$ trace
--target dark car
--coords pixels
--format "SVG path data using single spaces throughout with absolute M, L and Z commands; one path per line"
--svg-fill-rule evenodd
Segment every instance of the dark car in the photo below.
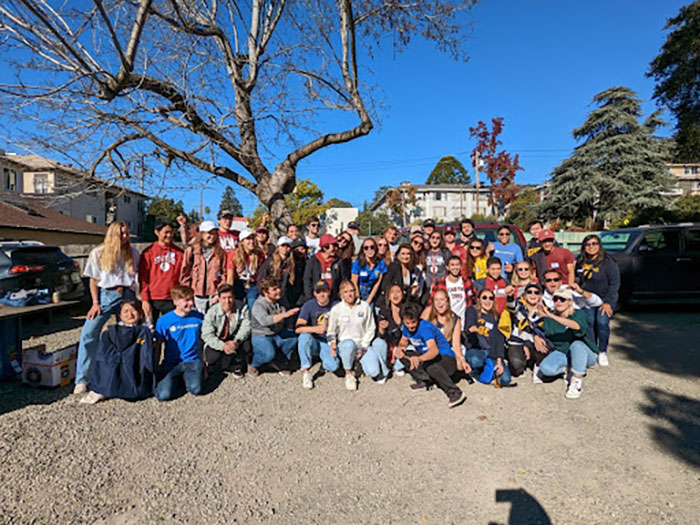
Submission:
M 495 244 L 497 241 L 497 231 L 503 224 L 490 223 L 476 223 L 474 227 L 477 237 L 483 240 L 487 245 L 491 243 Z M 504 224 L 511 230 L 511 241 L 519 245 L 525 254 L 526 241 L 522 232 L 517 226 L 510 224 Z M 454 223 L 436 224 L 436 230 L 443 232 L 449 226 L 453 227 L 457 233 L 457 242 L 460 242 L 461 232 L 459 221 Z M 399 243 L 408 242 L 410 228 L 401 228 L 399 231 Z
M 11 291 L 48 288 L 51 293 L 58 291 L 63 299 L 81 299 L 85 292 L 85 287 L 80 275 L 79 264 L 55 246 L 46 246 L 36 242 L 15 241 L 17 242 L 0 242 L 0 297 Z
M 681 301 L 700 301 L 700 223 L 685 223 L 675 225 L 647 226 L 602 232 L 600 236 L 604 249 L 616 259 L 620 267 L 621 279 L 620 300 L 629 303 Z

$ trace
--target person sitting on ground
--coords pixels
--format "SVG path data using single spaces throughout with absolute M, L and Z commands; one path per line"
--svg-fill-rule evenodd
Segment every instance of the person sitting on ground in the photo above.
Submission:
M 529 366 L 533 371 L 533 383 L 542 383 L 538 372 L 540 363 L 547 354 L 547 347 L 536 348 L 534 344 L 535 334 L 544 335 L 538 325 L 541 319 L 539 313 L 539 307 L 542 295 L 542 289 L 538 284 L 530 283 L 524 287 L 523 292 L 519 298 L 509 297 L 508 302 L 508 309 L 511 313 L 512 325 L 512 331 L 508 341 L 506 354 L 509 368 L 513 377 L 519 377 Z
M 452 348 L 455 355 L 457 369 L 467 374 L 471 371 L 471 369 L 464 357 L 461 341 L 462 326 L 462 321 L 454 312 L 451 307 L 450 298 L 445 290 L 437 290 L 434 295 L 430 305 L 423 311 L 422 318 L 436 326 L 441 331 Z
M 131 246 L 129 227 L 125 222 L 117 221 L 109 225 L 103 243 L 91 251 L 83 273 L 89 280 L 89 290 L 92 302 L 80 335 L 77 355 L 74 394 L 85 394 L 88 390 L 88 375 L 92 357 L 96 352 L 102 328 L 112 315 L 118 312 L 123 301 L 134 299 L 140 252 Z
M 378 298 L 382 279 L 387 270 L 384 260 L 379 258 L 377 244 L 373 238 L 368 238 L 362 242 L 360 254 L 356 260 L 352 263 L 352 275 L 351 279 L 356 288 L 361 299 L 373 305 L 376 298 Z
M 514 290 L 507 280 L 502 277 L 502 262 L 496 257 L 489 257 L 487 264 L 487 276 L 483 279 L 479 279 L 474 282 L 475 287 L 478 291 L 489 290 L 493 292 L 495 296 L 495 305 L 499 315 L 504 311 L 507 305 L 507 300 L 509 296 L 513 295 Z
M 436 292 L 441 290 L 447 292 L 452 310 L 459 318 L 463 323 L 465 319 L 466 308 L 471 305 L 476 295 L 476 290 L 471 280 L 463 278 L 462 265 L 461 261 L 458 256 L 452 255 L 448 262 L 448 274 L 433 285 L 431 302 Z
M 568 367 L 571 373 L 571 379 L 564 377 L 568 384 L 566 398 L 575 399 L 581 395 L 583 383 L 583 378 L 586 373 L 586 369 L 596 364 L 597 360 L 598 347 L 592 339 L 588 337 L 587 331 L 586 314 L 582 310 L 574 308 L 571 289 L 561 288 L 553 293 L 554 303 L 554 312 L 550 312 L 547 308 L 540 306 L 539 313 L 543 320 L 542 329 L 547 338 L 535 336 L 535 346 L 542 349 L 546 347 L 549 352 L 540 364 L 539 370 L 540 376 L 553 377 L 566 373 Z
M 488 257 L 486 254 L 485 242 L 480 239 L 476 238 L 469 242 L 467 249 L 467 256 L 465 266 L 465 272 L 470 279 L 476 280 L 485 278 L 487 274 L 487 265 Z
M 194 309 L 195 297 L 194 290 L 189 287 L 178 285 L 171 290 L 171 297 L 175 306 L 174 310 L 160 317 L 157 322 L 155 331 L 156 345 L 156 363 L 160 360 L 161 347 L 164 346 L 164 355 L 159 371 L 159 380 L 156 386 L 155 394 L 158 401 L 166 401 L 177 397 L 185 386 L 186 391 L 193 395 L 200 395 L 202 391 L 203 371 L 203 363 L 201 357 L 201 329 L 204 317 L 202 313 Z M 220 247 L 217 240 L 216 246 Z
M 588 329 L 588 336 L 597 343 L 599 348 L 598 363 L 602 366 L 608 366 L 609 362 L 607 353 L 610 333 L 610 320 L 617 305 L 620 283 L 620 272 L 617 262 L 604 250 L 599 236 L 594 234 L 584 237 L 581 247 L 581 252 L 576 264 L 576 273 L 579 287 L 572 286 L 575 290 L 580 288 L 583 293 L 592 293 L 601 298 L 602 304 L 586 308 Z
M 110 325 L 102 332 L 96 354 L 93 358 L 88 378 L 91 391 L 81 399 L 79 403 L 94 404 L 108 398 L 117 398 L 133 400 L 146 398 L 153 393 L 156 383 L 156 364 L 154 360 L 152 342 L 153 338 L 150 329 L 143 324 L 144 315 L 138 302 L 134 300 L 126 300 L 121 304 L 118 323 Z
M 474 374 L 480 374 L 479 381 L 488 384 L 495 378 L 497 385 L 505 386 L 511 383 L 511 374 L 505 363 L 505 338 L 499 327 L 501 323 L 501 315 L 495 304 L 495 293 L 489 289 L 484 289 L 479 292 L 476 305 L 467 309 L 464 336 L 465 334 L 466 359 Z
M 538 280 L 536 276 L 536 272 L 533 264 L 528 259 L 515 264 L 513 274 L 511 281 L 511 285 L 513 286 L 513 295 L 517 298 L 521 296 L 526 286 L 530 284 L 537 284 Z
M 540 231 L 539 238 L 545 259 L 547 270 L 555 269 L 561 275 L 563 284 L 567 285 L 575 282 L 575 259 L 572 253 L 567 249 L 555 245 L 555 234 L 549 229 Z
M 300 308 L 294 308 L 287 310 L 280 304 L 281 296 L 280 282 L 276 279 L 269 276 L 259 282 L 260 293 L 253 306 L 251 317 L 253 358 L 248 369 L 249 375 L 255 377 L 259 375 L 259 368 L 264 365 L 270 363 L 273 369 L 284 375 L 289 375 L 287 364 L 297 345 L 297 338 L 294 333 L 284 329 L 285 320 L 298 314 Z
M 239 233 L 240 243 L 238 247 L 233 253 L 229 255 L 227 263 L 227 277 L 226 282 L 234 286 L 235 294 L 237 300 L 246 302 L 248 307 L 251 312 L 254 303 L 259 293 L 257 284 L 258 280 L 258 272 L 266 257 L 265 255 L 258 247 L 256 239 L 256 234 L 249 230 L 244 230 Z
M 400 360 L 395 357 L 395 350 L 402 336 L 401 329 L 402 323 L 400 313 L 401 306 L 403 305 L 405 296 L 402 287 L 397 284 L 393 284 L 389 288 L 378 314 L 378 335 L 387 343 L 389 362 L 393 367 L 394 374 L 400 377 L 405 374 L 404 367 Z
M 225 281 L 226 261 L 226 252 L 222 249 L 218 236 L 216 225 L 211 221 L 203 221 L 199 227 L 199 233 L 190 241 L 189 245 L 185 251 L 179 281 L 180 285 L 193 288 L 195 295 L 195 308 L 204 315 L 210 306 L 216 302 L 216 288 Z
M 298 350 L 302 374 L 302 387 L 311 390 L 314 386 L 313 377 L 310 371 L 314 357 L 320 357 L 324 371 L 335 373 L 341 365 L 338 357 L 332 355 L 326 334 L 328 326 L 328 319 L 331 308 L 330 295 L 330 290 L 326 281 L 319 280 L 314 287 L 314 298 L 306 302 L 302 307 L 296 322 L 296 332 L 298 336 Z
M 340 295 L 342 300 L 336 304 L 330 311 L 327 333 L 332 357 L 339 356 L 345 371 L 345 385 L 347 390 L 353 391 L 357 389 L 357 379 L 354 373 L 355 359 L 359 361 L 365 374 L 374 379 L 380 384 L 384 384 L 388 378 L 387 351 L 387 344 L 380 338 L 375 339 L 376 327 L 372 310 L 368 303 L 358 298 L 356 292 L 354 284 L 347 280 L 340 283 Z
M 415 303 L 406 303 L 401 307 L 402 329 L 402 336 L 395 353 L 415 381 L 411 388 L 415 390 L 426 389 L 435 384 L 444 392 L 448 399 L 448 407 L 453 408 L 466 401 L 466 396 L 457 386 L 452 378 L 457 369 L 454 351 L 440 330 L 433 324 L 420 318 L 421 306 Z
M 497 257 L 501 260 L 502 266 L 502 277 L 510 279 L 513 272 L 514 264 L 523 260 L 522 250 L 519 245 L 511 241 L 511 232 L 509 226 L 500 226 L 497 232 L 498 242 L 494 244 L 494 249 L 492 256 Z
M 543 303 L 551 312 L 554 308 L 553 293 L 561 287 L 571 289 L 575 308 L 577 309 L 594 308 L 600 306 L 602 302 L 601 298 L 594 293 L 584 290 L 576 283 L 569 286 L 562 284 L 561 274 L 555 269 L 545 271 L 544 290 L 542 298 Z
M 235 378 L 243 377 L 250 345 L 249 338 L 251 332 L 248 308 L 245 303 L 241 309 L 236 310 L 233 286 L 225 282 L 217 289 L 218 302 L 209 309 L 204 318 L 202 329 L 202 339 L 204 347 L 204 361 L 208 376 L 229 372 Z

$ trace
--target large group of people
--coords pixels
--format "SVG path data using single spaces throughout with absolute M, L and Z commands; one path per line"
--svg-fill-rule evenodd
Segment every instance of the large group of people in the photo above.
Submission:
M 446 395 L 449 408 L 460 405 L 467 399 L 459 382 L 491 384 L 498 388 L 513 385 L 513 379 L 530 373 L 534 384 L 564 378 L 567 399 L 580 397 L 587 369 L 596 363 L 607 367 L 610 321 L 617 305 L 620 276 L 616 261 L 606 254 L 597 235 L 585 236 L 578 257 L 556 243 L 554 233 L 537 220 L 529 225 L 530 240 L 524 247 L 513 239 L 515 229 L 503 224 L 492 243 L 481 237 L 472 220 L 462 220 L 458 227 L 440 227 L 431 220 L 410 228 L 408 242 L 397 244 L 398 228 L 391 226 L 380 236 L 361 239 L 355 222 L 337 236 L 321 232 L 321 220 L 311 216 L 303 226 L 292 224 L 273 241 L 265 223 L 254 230 L 233 231 L 231 212 L 223 210 L 217 222 L 205 221 L 194 227 L 178 219 L 184 250 L 173 243 L 177 225 L 163 222 L 155 226 L 156 241 L 141 253 L 131 246 L 128 225 L 118 221 L 109 226 L 103 243 L 92 251 L 84 271 L 93 301 L 80 337 L 74 393 L 85 394 L 81 402 L 92 404 L 110 397 L 137 399 L 153 395 L 162 402 L 186 392 L 199 396 L 208 377 L 226 374 L 235 379 L 273 371 L 286 376 L 300 369 L 302 388 L 310 390 L 323 374 L 340 377 L 347 391 L 356 391 L 360 380 L 382 385 L 391 377 L 412 376 L 414 390 L 438 388 Z M 312 375 L 313 361 L 320 361 L 320 369 Z M 119 322 L 104 327 L 114 314 Z

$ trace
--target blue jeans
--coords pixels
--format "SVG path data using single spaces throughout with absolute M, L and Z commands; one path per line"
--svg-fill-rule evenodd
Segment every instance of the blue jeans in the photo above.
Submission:
M 253 356 L 251 366 L 257 368 L 274 360 L 278 361 L 288 361 L 297 345 L 297 336 L 290 332 L 283 331 L 279 334 L 272 336 L 252 336 Z M 278 350 L 287 358 L 283 360 L 279 359 Z
M 129 299 L 134 299 L 135 295 L 132 289 L 124 288 L 123 293 L 119 294 L 116 290 L 100 289 L 99 294 L 99 298 L 101 313 L 92 320 L 86 320 L 83 326 L 81 333 L 77 356 L 75 384 L 87 384 L 88 380 L 88 374 L 91 363 L 91 359 L 96 353 L 102 328 L 113 314 L 118 314 L 122 301 Z
M 388 374 L 389 370 L 387 363 L 388 348 L 385 342 L 381 339 L 377 338 L 365 350 L 364 354 L 360 360 L 361 365 L 365 374 L 370 377 L 376 377 L 380 378 L 384 377 Z M 343 366 L 345 370 L 351 370 L 359 349 L 358 345 L 351 338 L 338 343 L 338 352 Z
M 600 352 L 607 352 L 610 334 L 610 320 L 611 318 L 601 312 L 600 307 L 593 308 L 584 308 L 587 315 L 587 332 L 591 340 L 595 341 L 598 345 Z
M 597 361 L 597 356 L 586 344 L 581 341 L 576 341 L 570 344 L 569 354 L 558 351 L 552 352 L 546 356 L 540 364 L 540 371 L 543 376 L 555 376 L 565 372 L 567 365 L 570 365 L 572 372 L 578 375 L 584 375 L 587 368 L 593 366 Z
M 483 370 L 486 363 L 486 359 L 488 356 L 488 351 L 481 349 L 468 349 L 465 354 L 465 358 L 472 369 L 472 375 L 479 375 Z M 505 386 L 511 384 L 511 373 L 505 359 L 502 359 L 503 371 L 500 377 L 500 384 Z
M 312 334 L 308 333 L 301 333 L 298 338 L 298 351 L 302 370 L 306 370 L 311 369 L 313 357 L 320 357 L 323 367 L 326 371 L 333 372 L 337 371 L 340 365 L 340 361 L 338 357 L 331 356 L 330 351 L 330 345 L 326 342 L 322 342 Z
M 165 401 L 173 399 L 182 393 L 183 382 L 186 391 L 193 395 L 200 395 L 202 390 L 203 364 L 201 360 L 189 362 L 181 362 L 171 367 L 162 379 L 156 384 L 155 395 L 158 401 Z

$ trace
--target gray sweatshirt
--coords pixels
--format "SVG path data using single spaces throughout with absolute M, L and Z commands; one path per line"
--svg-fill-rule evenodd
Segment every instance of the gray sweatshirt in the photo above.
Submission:
M 276 335 L 282 331 L 284 326 L 284 320 L 280 321 L 279 323 L 275 324 L 272 317 L 287 310 L 278 303 L 272 303 L 265 299 L 261 294 L 256 300 L 253 305 L 251 316 L 252 336 L 271 336 Z

